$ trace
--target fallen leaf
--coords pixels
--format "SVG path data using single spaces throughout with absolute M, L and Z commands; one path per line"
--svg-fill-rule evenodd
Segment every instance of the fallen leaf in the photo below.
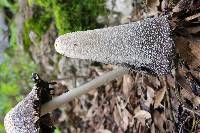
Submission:
M 166 11 L 167 8 L 168 10 L 169 6 L 169 0 L 163 0 L 161 4 L 161 8 L 163 12 Z
M 146 0 L 147 8 L 148 6 L 151 10 L 156 11 L 157 11 L 157 5 L 158 7 L 160 3 L 159 0 Z
M 178 37 L 175 39 L 176 47 L 176 52 L 180 54 L 181 58 L 183 58 L 186 63 L 190 66 L 192 67 L 190 68 L 195 68 L 199 66 L 200 66 L 200 47 L 199 42 L 200 44 L 200 38 L 199 40 L 194 38 L 186 38 L 182 37 Z
M 200 97 L 196 96 L 192 99 L 192 102 L 196 105 L 200 105 Z
M 143 79 L 143 83 L 144 81 L 145 85 L 150 86 L 152 88 L 158 88 L 160 86 L 160 82 L 157 77 L 148 75 L 149 76 L 145 76 Z
M 125 132 L 127 130 L 129 123 L 129 118 L 130 114 L 129 113 L 125 108 L 122 112 L 123 116 L 122 120 L 124 121 L 121 121 L 122 128 Z
M 200 1 L 198 0 L 194 1 L 196 0 L 180 0 L 177 4 L 173 9 L 172 11 L 175 12 L 179 12 L 184 10 L 188 11 L 189 10 L 195 10 L 199 9 L 200 5 Z
M 194 94 L 191 92 L 190 92 L 184 88 L 181 90 L 181 95 L 185 98 L 191 101 L 194 97 Z
M 155 92 L 154 89 L 148 86 L 146 87 L 147 89 L 147 99 L 145 100 L 145 104 L 147 107 L 151 107 L 150 106 L 153 102 L 155 100 L 153 100 L 155 96 Z
M 189 9 L 190 4 L 191 0 L 180 0 L 177 4 L 173 9 L 172 11 L 175 12 L 180 12 L 180 11 Z
M 95 117 L 98 107 L 97 108 L 94 104 L 88 111 L 86 116 L 89 118 Z
M 99 129 L 94 133 L 112 133 L 110 130 L 104 129 Z
M 151 133 L 156 133 L 155 125 L 154 122 L 151 126 Z
M 196 67 L 200 66 L 200 44 L 199 46 L 200 42 L 200 39 L 198 40 L 191 39 L 190 41 L 190 45 L 189 45 L 191 49 L 191 53 L 196 57 L 194 59 L 191 63 L 192 67 Z
M 165 133 L 164 125 L 166 120 L 164 113 L 165 112 L 160 113 L 159 111 L 155 110 L 153 114 L 153 118 L 154 124 L 157 130 L 158 128 L 159 132 L 164 133 Z
M 128 97 L 130 95 L 130 91 L 133 87 L 134 80 L 132 76 L 127 74 L 123 76 L 123 85 L 122 90 L 125 96 Z
M 168 75 L 166 76 L 167 80 L 166 78 L 167 86 L 170 87 L 175 88 L 175 78 L 172 77 L 172 75 Z
M 196 18 L 200 18 L 200 13 L 196 13 L 198 14 L 195 14 L 184 19 L 187 21 L 190 21 Z
M 164 85 L 164 87 L 160 89 L 160 90 L 155 92 L 155 97 L 154 104 L 154 108 L 160 107 L 159 106 L 164 97 L 166 91 L 166 87 Z
M 138 120 L 142 119 L 146 119 L 144 120 L 149 119 L 151 118 L 151 114 L 148 112 L 144 110 L 141 110 L 137 112 L 134 116 L 134 118 L 137 118 Z
M 122 120 L 120 116 L 119 110 L 118 110 L 116 106 L 115 107 L 113 112 L 113 116 L 115 121 L 118 126 L 120 125 L 120 123 Z

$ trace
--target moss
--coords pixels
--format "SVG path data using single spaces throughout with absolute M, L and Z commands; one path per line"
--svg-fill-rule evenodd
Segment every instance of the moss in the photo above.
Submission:
M 18 9 L 18 4 L 14 2 L 16 1 L 10 0 L 1 0 L 0 4 L 0 8 L 7 8 L 13 13 L 15 13 Z
M 34 5 L 32 6 L 33 14 L 29 19 L 25 21 L 24 26 L 24 30 L 23 34 L 24 44 L 25 49 L 28 49 L 29 45 L 30 47 L 31 42 L 29 37 L 29 33 L 32 31 L 36 33 L 38 37 L 42 37 L 43 33 L 44 35 L 45 33 L 48 29 L 52 20 L 52 16 L 51 16 L 50 12 L 49 12 L 42 7 L 38 5 Z
M 33 10 L 33 14 L 35 15 L 25 22 L 25 34 L 27 34 L 32 30 L 40 36 L 45 33 L 47 29 L 51 22 L 51 20 L 55 21 L 55 25 L 58 31 L 58 34 L 62 34 L 73 31 L 92 29 L 101 27 L 103 25 L 98 25 L 96 22 L 96 17 L 101 14 L 106 14 L 106 11 L 104 7 L 105 0 L 80 0 L 60 0 L 56 1 L 52 0 L 29 0 L 29 6 L 30 6 L 34 9 L 33 7 L 35 6 L 37 10 Z M 23 35 L 25 36 L 25 45 L 30 42 L 27 35 Z
M 17 100 L 16 98 L 22 95 L 27 93 L 28 89 L 27 88 L 31 87 L 31 79 L 29 78 L 31 75 L 31 73 L 36 71 L 37 69 L 35 64 L 30 59 L 30 58 L 27 53 L 22 50 L 19 46 L 14 46 L 16 47 L 11 47 L 7 49 L 5 54 L 4 55 L 5 58 L 0 68 L 0 101 L 8 100 L 8 103 L 0 102 L 0 103 L 2 106 L 0 108 L 0 115 L 4 115 L 16 102 Z
M 10 25 L 10 40 L 9 41 L 10 47 L 15 47 L 15 46 L 17 42 L 17 28 L 15 23 L 13 21 Z
M 65 34 L 63 33 L 68 32 L 72 31 L 70 29 L 71 26 L 69 21 L 69 17 L 67 13 L 63 13 L 63 11 L 61 7 L 57 5 L 54 4 L 53 7 L 53 11 L 55 22 L 56 27 L 58 30 L 59 34 Z
M 77 0 L 69 1 L 65 2 L 61 0 L 58 3 L 54 2 L 54 12 L 55 16 L 56 26 L 58 28 L 59 34 L 63 34 L 67 32 L 75 31 L 92 29 L 101 27 L 103 25 L 98 25 L 96 21 L 96 17 L 101 14 L 105 14 L 106 12 L 105 8 L 104 7 L 104 0 L 81 0 L 83 1 Z M 57 10 L 58 8 L 59 10 L 59 11 Z
M 41 7 L 45 7 L 47 9 L 49 7 L 51 7 L 52 1 L 53 0 L 28 0 L 29 7 L 30 6 L 31 6 L 35 4 L 41 6 Z

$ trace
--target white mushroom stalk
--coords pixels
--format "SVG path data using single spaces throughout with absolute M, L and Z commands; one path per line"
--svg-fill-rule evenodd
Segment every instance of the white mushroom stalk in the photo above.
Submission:
M 66 103 L 78 97 L 83 94 L 85 94 L 91 90 L 101 86 L 119 77 L 123 76 L 123 75 L 128 73 L 129 71 L 128 69 L 122 68 L 118 68 L 106 73 L 106 74 L 99 77 L 79 87 L 72 89 L 69 91 L 55 98 L 42 106 L 41 111 L 41 115 L 43 115 L 54 110 L 54 109 L 58 108 L 62 106 Z

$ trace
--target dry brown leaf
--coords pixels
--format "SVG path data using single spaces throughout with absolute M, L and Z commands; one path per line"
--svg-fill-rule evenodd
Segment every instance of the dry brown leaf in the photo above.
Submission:
M 155 127 L 157 127 L 157 129 L 158 129 L 160 133 L 165 133 L 165 129 L 163 127 L 165 126 L 163 126 L 166 120 L 164 113 L 160 113 L 159 111 L 155 110 L 153 114 L 154 118 L 153 117 Z
M 174 7 L 173 12 L 179 12 L 185 10 L 196 10 L 200 8 L 200 1 L 199 0 L 193 1 L 195 0 L 180 0 L 176 6 Z
M 126 131 L 129 124 L 129 118 L 131 118 L 131 114 L 125 109 L 119 108 L 119 106 L 117 106 L 114 108 L 113 117 L 114 115 L 114 119 L 117 125 L 123 129 L 123 131 Z
M 184 90 L 188 92 L 186 93 L 191 93 L 192 95 L 192 89 L 185 78 L 186 72 L 183 68 L 182 70 L 179 66 L 179 70 L 177 74 L 176 75 L 176 82 L 184 89 L 186 89 Z
M 65 92 L 69 91 L 67 86 L 61 82 L 58 81 L 54 81 L 54 82 L 58 83 L 54 85 L 54 89 L 55 87 L 54 91 L 55 89 L 54 94 L 56 96 L 58 96 L 64 93 Z
M 62 108 L 62 113 L 61 114 L 58 118 L 58 122 L 62 122 L 66 120 L 67 119 L 67 115 L 65 114 L 63 109 Z
M 167 75 L 166 77 L 167 79 L 166 80 L 168 88 L 169 87 L 175 88 L 175 77 L 174 79 L 171 75 Z
M 182 89 L 181 91 L 181 95 L 185 98 L 191 101 L 192 102 L 194 107 L 197 106 L 199 106 L 200 104 L 200 97 L 196 96 L 192 93 L 187 91 L 186 89 Z M 189 111 L 190 111 L 190 110 L 189 109 Z M 192 110 L 192 112 L 193 112 L 193 111 Z M 198 115 L 198 112 L 197 113 Z
M 114 111 L 115 111 L 114 114 L 115 120 L 123 130 L 124 131 L 126 131 L 129 124 L 129 119 L 132 115 L 128 112 L 126 108 L 125 108 L 127 104 L 127 101 L 124 100 L 122 96 L 117 96 L 116 99 L 117 102 L 116 103 L 117 106 L 116 107 Z
M 151 133 L 156 133 L 155 129 L 155 125 L 154 122 L 151 126 Z
M 196 58 L 192 61 L 191 65 L 194 67 L 196 67 L 200 66 L 200 44 L 199 46 L 200 42 L 200 39 L 198 40 L 191 39 L 190 42 L 191 52 L 195 57 Z
M 151 114 L 148 112 L 144 110 L 141 110 L 137 112 L 134 116 L 134 118 L 137 118 L 139 120 L 144 119 L 142 120 L 150 119 L 151 118 Z
M 147 107 L 151 107 L 150 106 L 153 102 L 154 96 L 155 98 L 155 93 L 154 89 L 148 86 L 146 87 L 147 89 L 147 100 L 145 100 L 145 104 Z
M 134 80 L 132 76 L 127 74 L 123 76 L 123 89 L 122 90 L 125 96 L 128 97 L 130 95 L 130 91 L 133 87 Z
M 198 14 L 195 14 L 184 19 L 187 21 L 190 21 L 196 18 L 200 18 L 200 13 L 196 13 Z
M 122 128 L 125 132 L 127 130 L 129 123 L 129 118 L 130 114 L 129 113 L 126 109 L 122 111 L 123 116 L 122 120 L 123 118 L 123 121 L 121 121 Z
M 135 109 L 138 105 L 139 107 L 140 98 L 136 96 L 136 92 L 131 91 L 131 96 L 129 98 L 129 102 L 133 109 Z
M 78 112 L 79 113 L 83 111 L 80 106 L 80 103 L 78 99 L 75 99 L 74 101 L 73 112 Z
M 166 125 L 167 129 L 166 127 L 166 133 L 173 133 L 174 131 L 175 128 L 176 130 L 175 123 L 172 121 L 167 119 L 166 121 Z
M 161 4 L 161 8 L 163 12 L 167 9 L 165 8 L 168 8 L 169 4 L 169 0 L 163 0 Z
M 113 114 L 114 119 L 117 125 L 119 126 L 121 121 L 123 120 L 121 119 L 119 111 L 116 106 L 115 106 Z
M 184 88 L 181 90 L 181 95 L 185 98 L 189 100 L 192 100 L 194 98 L 194 94 L 193 93 L 189 91 Z
M 96 110 L 97 110 L 99 109 L 95 106 L 97 105 L 93 105 L 88 111 L 86 116 L 88 117 L 86 118 L 91 118 L 95 116 L 96 114 Z
M 149 9 L 148 14 L 148 16 L 154 16 L 158 15 L 158 6 L 160 5 L 160 1 L 158 0 L 146 0 L 147 8 Z
M 183 58 L 186 63 L 192 67 L 190 68 L 195 68 L 199 66 L 200 66 L 200 39 L 198 40 L 194 38 L 190 38 L 178 37 L 175 39 L 176 47 L 176 52 L 180 54 L 181 58 Z
M 117 95 L 116 99 L 117 103 L 118 110 L 119 109 L 125 109 L 126 106 L 128 101 L 127 102 L 127 98 L 126 100 L 123 96 Z
M 164 85 L 164 87 L 160 89 L 160 90 L 155 92 L 155 97 L 154 104 L 154 108 L 160 107 L 159 106 L 164 97 L 166 91 L 166 87 Z
M 147 8 L 148 6 L 151 10 L 156 11 L 157 11 L 157 5 L 158 7 L 160 3 L 159 0 L 146 0 Z
M 110 130 L 106 129 L 99 129 L 94 133 L 112 133 Z
M 196 96 L 192 99 L 192 101 L 194 104 L 195 105 L 200 105 L 200 97 Z
M 172 11 L 175 12 L 179 12 L 186 9 L 186 10 L 189 9 L 190 4 L 191 0 L 180 0 L 176 6 L 174 7 Z
M 145 76 L 143 79 L 144 84 L 151 87 L 152 88 L 158 88 L 160 86 L 160 82 L 157 77 L 148 75 L 149 76 Z

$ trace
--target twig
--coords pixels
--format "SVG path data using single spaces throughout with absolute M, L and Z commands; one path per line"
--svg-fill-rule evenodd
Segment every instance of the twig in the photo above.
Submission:
M 41 116 L 47 113 L 52 111 L 57 108 L 60 107 L 65 104 L 65 103 L 70 101 L 81 95 L 86 93 L 93 89 L 94 89 L 106 83 L 111 81 L 116 78 L 128 73 L 129 71 L 128 69 L 122 68 L 118 68 L 101 76 L 79 87 L 72 89 L 69 91 L 55 98 L 42 106 L 41 111 Z

